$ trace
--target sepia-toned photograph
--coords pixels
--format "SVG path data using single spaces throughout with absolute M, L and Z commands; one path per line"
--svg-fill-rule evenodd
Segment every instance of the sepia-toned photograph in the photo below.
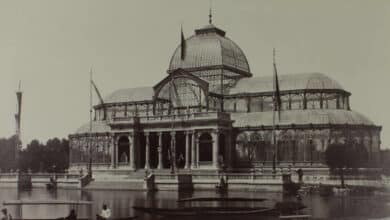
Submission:
M 390 220 L 390 115 L 390 29 L 390 0 L 384 0 L 126 0 L 0 0 L 0 220 L 209 220 L 343 219 L 350 220 Z

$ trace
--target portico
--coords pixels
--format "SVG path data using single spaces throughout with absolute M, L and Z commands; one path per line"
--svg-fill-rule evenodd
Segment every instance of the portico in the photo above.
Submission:
M 123 118 L 117 118 L 110 122 L 113 129 L 114 147 L 112 150 L 113 159 L 111 162 L 111 167 L 116 168 L 133 170 L 142 169 L 171 169 L 172 164 L 174 169 L 218 169 L 228 165 L 231 151 L 225 149 L 231 149 L 229 132 L 231 131 L 231 120 L 221 113 L 215 114 L 210 112 L 209 114 L 202 113 L 203 117 L 197 116 L 197 112 L 187 118 L 193 121 L 188 123 L 196 126 L 188 126 L 182 121 L 177 120 L 173 127 L 152 118 L 146 119 L 141 117 L 140 120 L 148 125 L 142 130 L 133 130 L 132 120 Z M 224 123 L 220 123 L 222 117 L 225 117 Z M 122 146 L 127 146 L 128 150 L 124 151 Z M 129 160 L 125 160 L 128 156 Z M 171 164 L 174 160 L 176 162 Z

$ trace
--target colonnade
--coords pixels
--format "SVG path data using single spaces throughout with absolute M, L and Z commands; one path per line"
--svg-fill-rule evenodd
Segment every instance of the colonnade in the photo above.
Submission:
M 193 169 L 200 168 L 199 157 L 200 136 L 205 133 L 208 133 L 211 137 L 211 143 L 212 160 L 207 166 L 207 168 L 216 169 L 220 168 L 220 156 L 221 156 L 229 162 L 231 157 L 228 153 L 220 155 L 220 151 L 219 134 L 225 134 L 226 140 L 223 147 L 228 150 L 225 152 L 231 152 L 230 147 L 231 142 L 229 132 L 231 131 L 216 129 L 210 130 L 195 130 L 173 131 L 165 132 L 167 131 L 147 131 L 141 132 L 119 133 L 112 135 L 113 148 L 111 148 L 111 168 L 116 168 L 119 166 L 124 166 L 133 170 L 140 169 L 153 169 L 151 168 L 163 169 L 169 167 L 164 167 L 164 160 L 166 160 L 165 156 L 168 156 L 171 162 L 176 161 L 171 165 L 176 171 L 177 167 L 177 155 L 176 151 L 179 146 L 177 141 L 178 133 L 183 134 L 184 132 L 184 169 Z M 129 159 L 127 164 L 119 163 L 119 139 L 124 137 L 127 137 L 129 141 Z M 163 133 L 165 135 L 169 134 L 170 138 L 168 154 L 164 154 L 163 145 Z M 151 167 L 151 150 L 157 152 L 157 167 Z M 157 146 L 151 146 L 152 136 L 158 139 L 154 141 Z M 145 152 L 144 157 L 146 157 L 141 159 L 141 150 Z M 144 159 L 145 163 L 141 167 L 139 162 Z M 141 138 L 145 138 L 144 144 L 141 144 Z

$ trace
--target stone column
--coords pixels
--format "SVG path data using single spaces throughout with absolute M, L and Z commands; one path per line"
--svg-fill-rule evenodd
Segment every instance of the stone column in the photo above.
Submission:
M 171 167 L 172 165 L 175 171 L 177 167 L 176 164 L 176 143 L 175 136 L 176 138 L 176 133 L 177 132 L 173 131 L 169 134 L 171 134 L 171 144 L 170 148 L 171 152 L 171 164 L 172 162 Z
M 162 142 L 162 134 L 163 136 L 162 132 L 159 132 L 157 133 L 158 137 L 158 150 L 157 148 L 158 152 L 158 169 L 162 169 L 163 167 L 163 157 Z
M 135 154 L 135 146 L 134 133 L 130 133 L 128 137 L 129 141 L 129 161 L 131 169 L 136 169 Z
M 115 148 L 114 146 L 115 150 L 114 148 L 115 154 L 115 167 L 119 167 L 119 163 L 118 148 L 118 144 L 119 136 L 115 138 Z
M 230 130 L 229 129 L 226 133 L 225 138 L 225 163 L 227 167 L 231 168 L 232 166 L 232 155 L 233 151 L 232 146 L 232 131 Z
M 197 141 L 197 135 L 195 131 L 192 132 L 192 137 L 191 142 L 192 140 L 191 147 L 191 168 L 193 169 L 197 167 L 196 160 L 196 155 L 197 143 L 196 145 Z
M 196 138 L 195 144 L 196 148 L 196 161 L 195 159 L 196 163 L 196 167 L 200 167 L 199 160 L 199 155 L 200 151 L 199 153 L 200 139 L 201 133 L 197 133 Z
M 190 133 L 189 131 L 185 131 L 185 143 L 186 141 L 185 150 L 185 169 L 189 169 L 190 167 L 190 141 L 189 137 Z
M 307 160 L 307 144 L 308 146 L 307 141 L 308 143 L 307 138 L 305 133 L 304 141 L 303 150 L 302 148 L 303 152 L 303 162 L 306 162 Z
M 212 148 L 212 162 L 213 168 L 219 168 L 219 163 L 218 159 L 219 153 L 219 132 L 218 130 L 214 130 L 212 133 L 212 139 L 213 143 Z
M 111 135 L 112 146 L 111 149 L 111 168 L 115 168 L 115 153 L 116 143 L 116 139 L 114 135 Z
M 148 154 L 150 154 L 149 139 L 149 132 L 145 132 L 145 140 L 146 138 L 145 143 L 145 167 L 143 168 L 148 169 L 150 169 L 150 165 L 149 160 L 150 155 Z
M 303 98 L 303 109 L 307 109 L 307 102 L 306 93 L 304 93 Z

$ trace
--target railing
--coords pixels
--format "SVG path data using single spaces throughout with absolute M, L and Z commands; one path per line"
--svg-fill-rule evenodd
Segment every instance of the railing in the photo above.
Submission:
M 194 181 L 195 180 L 213 180 L 217 181 L 218 180 L 223 176 L 227 177 L 229 181 L 230 180 L 241 180 L 245 181 L 262 180 L 282 180 L 282 174 L 266 174 L 244 173 L 193 173 L 182 173 L 185 174 L 191 174 Z M 156 179 L 159 180 L 171 180 L 176 178 L 176 174 L 170 175 L 172 174 L 155 174 Z
M 198 173 L 188 171 L 190 172 L 180 172 L 180 174 L 191 174 L 194 183 L 217 183 L 222 177 L 227 179 L 227 182 L 231 184 L 271 184 L 271 185 L 283 183 L 283 175 L 289 173 L 278 173 L 274 174 L 270 173 L 260 173 L 256 172 L 250 173 Z M 370 177 L 356 176 L 345 176 L 345 184 L 353 186 L 367 186 L 380 187 L 386 182 L 377 178 Z M 312 175 L 306 175 L 303 179 L 304 183 L 317 185 L 321 183 L 325 185 L 338 185 L 340 181 L 339 176 L 330 176 L 322 175 L 318 176 Z M 169 180 L 173 181 L 177 180 L 177 174 L 155 174 L 156 182 Z M 299 182 L 297 174 L 292 174 L 291 179 L 295 182 Z
M 8 179 L 13 178 L 17 178 L 18 174 L 16 173 L 0 173 L 0 180 L 1 178 Z
M 172 121 L 179 120 L 177 121 L 196 119 L 212 119 L 216 118 L 226 120 L 230 120 L 230 116 L 228 113 L 222 112 L 193 112 L 191 113 L 186 113 L 167 115 L 161 115 L 143 116 L 139 116 L 140 122 L 164 121 Z M 127 116 L 125 117 L 115 117 L 111 118 L 111 123 L 120 122 L 124 122 L 133 121 L 134 117 L 135 116 Z
M 21 174 L 15 173 L 0 173 L 0 178 L 16 178 L 20 175 L 28 175 L 32 177 L 30 178 L 35 178 L 48 179 L 51 177 L 56 176 L 56 178 L 74 178 L 78 178 L 81 176 L 78 174 L 58 173 L 32 173 L 24 174 L 26 173 Z

